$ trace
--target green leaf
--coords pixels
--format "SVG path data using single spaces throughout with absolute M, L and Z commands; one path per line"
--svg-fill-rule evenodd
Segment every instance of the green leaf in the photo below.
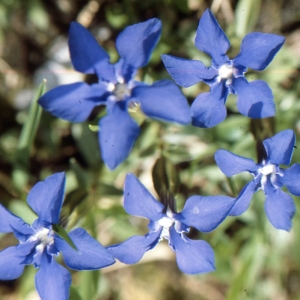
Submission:
M 239 0 L 235 11 L 236 25 L 235 32 L 236 30 L 236 35 L 240 37 L 243 37 L 248 33 L 253 30 L 257 22 L 257 20 L 259 15 L 261 4 L 261 0 Z
M 97 135 L 93 132 L 90 129 L 89 125 L 86 123 L 75 123 L 77 124 L 72 124 L 71 131 L 72 129 L 72 134 L 74 138 L 79 149 L 90 168 L 94 168 L 99 167 L 101 163 L 100 156 L 100 152 L 99 148 Z
M 23 126 L 18 143 L 16 151 L 14 155 L 14 161 L 13 180 L 17 187 L 21 189 L 27 184 L 28 178 L 28 168 L 30 153 L 36 134 L 39 124 L 41 116 L 42 111 L 41 107 L 37 103 L 38 99 L 45 93 L 46 87 L 46 81 L 44 80 L 40 85 L 36 94 L 30 106 L 28 117 L 26 121 Z
M 81 271 L 80 274 L 80 282 L 79 291 L 81 295 L 82 299 L 90 299 L 88 300 L 96 299 L 97 292 L 98 288 L 100 273 L 97 269 L 96 271 Z
M 71 286 L 70 289 L 70 298 L 68 299 L 73 300 L 81 300 L 83 299 L 80 295 L 76 290 L 75 288 Z
M 40 97 L 45 93 L 46 89 L 46 80 L 44 80 L 40 85 L 36 94 L 31 104 L 27 121 L 25 122 L 23 127 L 21 133 L 19 141 L 17 148 L 20 153 L 21 151 L 24 156 L 24 150 L 27 155 L 28 155 L 34 140 L 40 120 L 41 116 L 42 110 L 38 103 L 37 102 Z
M 59 224 L 52 224 L 52 228 L 56 234 L 68 243 L 73 249 L 77 251 L 77 249 L 75 245 L 63 227 Z
M 159 195 L 172 194 L 174 194 L 173 195 L 177 193 L 179 181 L 178 174 L 174 165 L 168 160 L 164 157 L 163 156 L 159 158 L 158 158 L 154 166 L 152 171 L 152 175 L 154 187 L 156 191 Z

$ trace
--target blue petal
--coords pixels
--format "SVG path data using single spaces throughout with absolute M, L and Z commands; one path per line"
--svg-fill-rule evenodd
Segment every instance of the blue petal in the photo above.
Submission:
M 27 201 L 30 207 L 38 214 L 40 222 L 48 224 L 58 224 L 59 222 L 60 211 L 61 209 L 64 197 L 65 179 L 65 175 L 62 171 L 61 173 L 56 173 L 48 177 L 43 181 L 41 181 L 34 185 L 27 197 Z
M 35 282 L 36 288 L 41 299 L 46 300 L 69 300 L 69 291 L 71 284 L 71 274 L 63 267 L 56 263 L 55 259 L 52 259 L 49 255 L 44 254 L 42 258 L 42 264 L 35 277 Z
M 217 21 L 214 16 L 208 8 L 202 16 L 200 20 L 198 28 L 196 33 L 195 44 L 198 49 L 206 53 L 212 57 L 214 64 L 218 67 L 224 64 L 228 61 L 228 57 L 226 55 L 227 50 L 231 46 L 225 34 L 219 25 Z
M 143 67 L 148 63 L 150 56 L 158 41 L 161 33 L 161 29 L 162 25 L 159 19 L 154 18 L 144 22 L 132 25 L 127 27 L 121 32 L 117 38 L 116 43 L 116 47 L 118 51 L 120 56 L 125 60 L 127 64 L 137 68 Z
M 233 65 L 236 67 L 249 67 L 255 70 L 261 70 L 265 69 L 272 60 L 276 54 L 282 46 L 285 40 L 285 38 L 281 36 L 273 34 L 261 33 L 254 32 L 245 36 L 242 42 L 241 47 L 241 51 L 233 61 Z
M 69 35 L 69 46 L 71 58 L 74 68 L 78 71 L 87 74 L 96 74 L 102 79 L 113 82 L 116 82 L 113 66 L 109 62 L 110 58 L 106 51 L 101 47 L 97 41 L 92 35 L 85 27 L 80 24 L 76 22 L 72 22 L 70 26 Z
M 131 118 L 127 111 L 126 103 L 120 101 L 111 107 L 111 109 L 108 114 L 108 115 L 101 119 L 99 123 L 100 126 L 99 137 L 100 146 L 102 154 L 102 158 L 106 165 L 111 169 L 115 168 L 126 159 L 130 152 L 139 134 L 139 127 L 137 123 Z
M 259 185 L 255 180 L 252 180 L 243 188 L 236 200 L 236 202 L 233 207 L 229 213 L 230 216 L 236 216 L 240 215 L 245 212 L 248 208 L 250 204 L 253 194 L 258 190 L 260 186 Z
M 247 81 L 243 76 L 234 80 L 233 85 L 234 90 L 237 94 L 237 106 L 240 113 L 251 118 L 264 118 L 274 116 L 276 112 L 274 100 L 272 92 L 266 82 L 260 80 L 256 80 L 251 82 L 247 82 Z
M 180 89 L 172 82 L 168 80 L 161 80 L 156 82 L 150 86 L 145 85 L 134 88 L 132 92 L 132 96 L 138 100 L 141 104 L 141 110 L 148 116 L 152 118 L 161 119 L 167 121 L 176 122 L 182 124 L 189 124 L 191 121 L 190 113 L 190 109 L 187 101 L 185 97 L 182 93 Z
M 124 207 L 127 213 L 133 215 L 139 216 L 147 218 L 152 221 L 157 221 L 163 217 L 162 210 L 163 212 L 164 206 L 160 202 L 156 200 L 133 174 L 129 173 L 126 177 L 124 187 Z
M 127 264 L 134 264 L 138 262 L 143 256 L 147 251 L 155 247 L 159 241 L 161 230 L 154 232 L 150 232 L 144 236 L 134 236 L 125 241 L 125 242 L 107 247 L 108 252 L 114 257 L 120 261 Z
M 170 229 L 170 244 L 174 249 L 176 253 L 176 258 L 179 269 L 183 272 L 189 274 L 194 274 L 205 273 L 210 272 L 215 270 L 214 263 L 214 254 L 213 250 L 209 244 L 205 241 L 201 240 L 192 240 L 183 235 L 183 238 L 180 233 L 177 233 L 173 225 Z
M 17 278 L 20 277 L 23 272 L 25 266 L 23 262 L 25 257 L 28 253 L 22 253 L 21 249 L 17 246 L 13 246 L 6 249 L 0 252 L 0 280 L 12 280 Z
M 228 92 L 224 82 L 223 81 L 218 84 L 212 87 L 210 92 L 200 94 L 194 101 L 191 106 L 192 125 L 204 128 L 210 128 L 215 126 L 222 122 L 227 116 L 227 111 L 225 105 L 226 98 L 228 94 Z
M 272 137 L 265 140 L 263 142 L 265 148 L 267 153 L 269 163 L 278 164 L 282 164 L 289 165 L 291 160 L 294 148 L 295 142 L 295 135 L 293 131 L 294 130 L 288 129 L 278 133 Z
M 110 265 L 116 262 L 114 259 L 100 243 L 93 238 L 82 228 L 76 228 L 69 233 L 69 236 L 75 245 L 77 250 L 77 251 L 73 249 L 70 245 L 59 237 L 55 238 L 55 244 L 58 250 L 62 252 L 66 265 L 70 268 L 77 270 L 93 270 L 102 268 Z
M 251 173 L 257 171 L 258 167 L 252 159 L 247 158 L 240 156 L 237 155 L 226 150 L 220 149 L 222 150 L 217 150 L 215 154 L 215 160 L 217 164 L 221 170 L 226 176 L 230 177 L 234 175 L 242 172 L 247 171 Z
M 191 226 L 197 229 L 202 232 L 209 232 L 215 229 L 227 216 L 235 201 L 235 199 L 227 196 L 208 196 L 204 197 L 200 196 L 192 196 L 186 201 L 184 208 L 181 213 L 178 214 L 174 217 L 186 225 Z
M 45 110 L 49 112 L 53 115 L 60 118 L 73 122 L 82 122 L 88 118 L 94 107 L 98 105 L 103 104 L 106 99 L 107 91 L 98 84 L 90 85 L 83 82 L 72 83 L 74 84 L 63 85 L 59 86 L 51 90 L 43 95 L 38 101 L 38 102 Z
M 34 234 L 34 230 L 20 218 L 14 215 L 1 205 L 0 206 L 0 232 L 3 233 L 16 232 L 20 233 L 24 235 L 29 235 Z
M 274 188 L 268 181 L 265 187 L 264 191 L 266 195 L 265 209 L 268 218 L 272 225 L 277 229 L 282 229 L 288 231 L 290 231 L 292 224 L 291 220 L 295 213 L 296 208 L 292 197 L 278 188 Z
M 282 170 L 284 174 L 284 176 L 280 178 L 282 183 L 286 186 L 290 193 L 294 194 L 295 195 L 300 196 L 300 164 L 294 164 L 293 166 L 285 170 Z
M 170 55 L 162 55 L 161 58 L 167 70 L 176 83 L 180 86 L 185 87 L 189 87 L 201 81 L 214 79 L 213 78 L 218 75 L 218 71 L 213 68 L 206 68 L 202 62 L 195 60 L 191 60 L 180 58 L 175 57 Z

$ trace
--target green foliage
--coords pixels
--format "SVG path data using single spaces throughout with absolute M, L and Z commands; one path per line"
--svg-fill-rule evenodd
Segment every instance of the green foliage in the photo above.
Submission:
M 14 213 L 30 224 L 37 217 L 25 204 L 26 195 L 34 183 L 57 171 L 67 171 L 66 197 L 62 211 L 60 223 L 53 225 L 54 230 L 75 249 L 75 246 L 66 233 L 74 227 L 83 226 L 104 245 L 120 242 L 134 234 L 143 235 L 146 231 L 147 222 L 127 215 L 122 206 L 122 190 L 125 177 L 128 172 L 136 173 L 142 182 L 157 198 L 167 194 L 175 195 L 180 208 L 189 196 L 196 194 L 207 195 L 221 194 L 236 197 L 251 176 L 243 174 L 227 179 L 215 164 L 214 154 L 217 149 L 223 148 L 242 156 L 256 160 L 261 157 L 260 148 L 262 140 L 284 129 L 291 128 L 296 132 L 297 142 L 292 162 L 300 162 L 300 141 L 299 128 L 300 104 L 299 100 L 300 90 L 299 72 L 300 62 L 297 31 L 293 29 L 300 20 L 296 1 L 264 1 L 258 0 L 220 1 L 215 15 L 230 38 L 232 47 L 229 54 L 238 53 L 241 41 L 245 34 L 256 31 L 285 34 L 288 41 L 265 71 L 259 72 L 248 70 L 247 77 L 249 81 L 260 79 L 267 81 L 273 92 L 276 104 L 277 114 L 275 118 L 253 121 L 237 113 L 235 95 L 227 100 L 228 118 L 213 129 L 201 129 L 191 126 L 182 126 L 150 120 L 140 113 L 139 106 L 133 106 L 130 111 L 131 115 L 141 126 L 141 133 L 129 157 L 114 171 L 108 170 L 101 161 L 98 142 L 98 116 L 105 114 L 105 110 L 100 111 L 95 119 L 82 124 L 74 124 L 54 118 L 41 110 L 36 101 L 45 92 L 45 83 L 40 85 L 28 111 L 20 111 L 13 105 L 15 94 L 28 87 L 34 91 L 32 80 L 34 74 L 47 58 L 47 50 L 53 43 L 55 35 L 61 37 L 66 36 L 69 24 L 85 9 L 89 1 L 46 1 L 42 0 L 16 1 L 3 0 L 0 4 L 0 79 L 4 84 L 0 86 L 0 201 Z M 175 299 L 179 294 L 181 299 L 234 300 L 300 299 L 300 259 L 300 230 L 299 199 L 294 198 L 298 211 L 295 216 L 291 232 L 286 234 L 276 230 L 269 224 L 264 211 L 264 193 L 256 194 L 248 211 L 237 218 L 228 217 L 215 231 L 199 236 L 211 244 L 215 251 L 217 271 L 208 275 L 188 276 L 179 273 L 171 251 L 164 251 L 164 247 L 151 250 L 137 266 L 128 267 L 118 264 L 101 272 L 73 272 L 73 286 L 70 291 L 72 300 L 99 299 Z M 199 19 L 208 5 L 215 6 L 218 1 L 178 0 L 125 1 L 100 1 L 100 9 L 87 17 L 88 26 L 93 32 L 105 28 L 109 33 L 107 39 L 101 40 L 101 44 L 115 60 L 117 56 L 115 48 L 115 37 L 126 25 L 155 17 L 161 18 L 163 25 L 162 37 L 152 56 L 148 66 L 139 71 L 138 76 L 149 83 L 162 78 L 169 78 L 160 60 L 160 55 L 164 53 L 202 61 L 208 66 L 211 59 L 194 47 L 194 38 Z M 10 286 L 0 283 L 0 292 L 2 299 L 33 299 L 35 268 L 26 268 L 24 275 Z M 183 91 L 191 104 L 198 94 L 207 90 L 207 86 L 200 83 Z M 0 250 L 16 242 L 12 238 L 0 235 Z M 19 69 L 13 69 L 19 49 L 23 62 Z M 191 238 L 199 238 L 191 230 Z M 25 122 L 21 120 L 20 116 L 26 116 Z M 231 24 L 230 15 L 235 18 Z

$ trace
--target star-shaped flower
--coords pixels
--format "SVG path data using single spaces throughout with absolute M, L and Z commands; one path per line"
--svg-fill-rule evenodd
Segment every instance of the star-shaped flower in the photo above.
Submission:
M 109 56 L 87 29 L 78 23 L 74 22 L 70 25 L 69 40 L 69 46 L 72 63 L 77 71 L 87 74 L 95 74 L 99 79 L 98 83 L 91 85 L 81 82 L 60 86 L 43 95 L 39 100 L 40 105 L 55 116 L 74 122 L 81 122 L 86 120 L 95 106 L 106 105 L 107 109 L 107 115 L 99 121 L 99 141 L 103 160 L 110 169 L 114 169 L 128 156 L 139 133 L 139 126 L 131 117 L 128 112 L 128 107 L 133 104 L 139 105 L 142 112 L 149 117 L 184 124 L 189 124 L 191 119 L 187 101 L 177 86 L 169 80 L 156 81 L 151 85 L 136 81 L 134 78 L 138 69 L 146 65 L 154 48 L 157 43 L 161 33 L 161 21 L 157 19 L 151 19 L 145 22 L 129 26 L 117 36 L 116 46 L 121 59 L 115 64 L 110 64 Z
M 209 232 L 215 229 L 227 216 L 234 203 L 235 199 L 227 196 L 193 196 L 188 199 L 183 209 L 180 213 L 176 213 L 173 199 L 169 198 L 165 206 L 154 198 L 139 181 L 133 174 L 128 174 L 125 181 L 124 190 L 124 207 L 127 213 L 138 216 L 144 217 L 150 220 L 148 227 L 150 232 L 143 236 L 134 236 L 120 244 L 109 246 L 107 249 L 113 256 L 122 262 L 128 264 L 133 264 L 137 262 L 141 259 L 145 252 L 155 247 L 163 238 L 167 239 L 172 250 L 176 252 L 176 258 L 179 269 L 183 272 L 190 274 L 209 272 L 214 270 L 214 253 L 211 247 L 206 241 L 200 240 L 190 240 L 183 232 L 188 232 L 191 226 L 203 232 Z
M 282 169 L 279 164 L 289 165 L 291 160 L 295 142 L 295 136 L 293 130 L 284 130 L 274 136 L 263 141 L 263 143 L 267 156 L 265 160 L 257 164 L 251 159 L 242 157 L 225 150 L 218 150 L 215 154 L 215 159 L 222 172 L 229 177 L 242 172 L 247 171 L 253 175 L 254 179 L 245 186 L 240 193 L 235 204 L 228 215 L 235 216 L 239 215 L 246 211 L 250 204 L 253 194 L 261 188 L 266 195 L 265 208 L 266 213 L 269 220 L 275 228 L 289 231 L 292 225 L 291 222 L 295 212 L 295 206 L 292 197 L 280 189 L 285 185 L 290 193 L 300 196 L 300 164 L 295 164 L 287 169 Z
M 207 9 L 200 20 L 196 35 L 195 42 L 196 47 L 212 57 L 212 66 L 207 69 L 201 61 L 179 58 L 168 55 L 161 55 L 166 68 L 177 84 L 184 87 L 189 87 L 200 81 L 204 82 L 210 86 L 210 92 L 203 93 L 197 96 L 191 107 L 192 124 L 201 127 L 212 127 L 223 121 L 226 117 L 227 113 L 225 105 L 226 99 L 229 93 L 237 94 L 237 106 L 240 113 L 251 118 L 263 118 L 275 115 L 275 106 L 272 93 L 265 81 L 257 80 L 248 83 L 244 75 L 248 67 L 260 71 L 266 68 L 276 54 L 284 43 L 284 37 L 278 35 L 254 32 L 246 35 L 242 42 L 240 52 L 234 59 L 230 60 L 226 54 L 230 44 L 225 34 L 217 22 L 211 11 Z
M 69 299 L 69 290 L 71 283 L 71 274 L 63 267 L 56 262 L 55 257 L 62 251 L 65 264 L 71 269 L 80 270 L 93 270 L 105 267 L 115 263 L 114 259 L 100 243 L 93 238 L 82 228 L 76 228 L 69 233 L 69 237 L 75 246 L 76 250 L 54 232 L 51 225 L 59 223 L 59 216 L 63 201 L 64 193 L 65 177 L 64 173 L 56 173 L 45 180 L 37 183 L 28 194 L 27 201 L 29 205 L 38 215 L 38 219 L 30 226 L 21 219 L 10 212 L 0 205 L 0 232 L 5 233 L 13 232 L 16 237 L 19 241 L 18 245 L 7 248 L 0 252 L 0 280 L 10 280 L 18 278 L 23 272 L 25 265 L 33 264 L 38 270 L 35 277 L 35 285 L 41 299 L 46 300 L 65 300 Z

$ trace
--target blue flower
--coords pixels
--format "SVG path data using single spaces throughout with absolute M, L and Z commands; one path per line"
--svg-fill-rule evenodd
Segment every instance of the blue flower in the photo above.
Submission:
M 225 150 L 218 150 L 215 154 L 215 159 L 218 165 L 224 174 L 230 177 L 241 172 L 247 171 L 253 175 L 254 179 L 245 186 L 240 193 L 235 204 L 228 215 L 235 216 L 239 215 L 246 211 L 255 192 L 262 188 L 266 196 L 265 210 L 269 220 L 275 228 L 289 231 L 292 225 L 291 222 L 295 212 L 295 206 L 292 197 L 280 189 L 285 185 L 290 193 L 300 196 L 300 164 L 295 164 L 287 169 L 283 169 L 278 165 L 289 165 L 291 160 L 295 142 L 295 136 L 293 130 L 284 130 L 272 137 L 267 139 L 263 143 L 267 156 L 262 162 L 257 164 L 251 159 L 242 157 Z
M 107 249 L 113 256 L 122 262 L 128 264 L 133 264 L 137 262 L 141 259 L 145 252 L 155 247 L 163 238 L 167 239 L 172 250 L 176 252 L 176 258 L 179 269 L 183 272 L 190 274 L 209 272 L 214 270 L 214 253 L 211 247 L 206 241 L 200 240 L 192 240 L 185 236 L 184 232 L 188 232 L 191 226 L 203 232 L 209 232 L 215 229 L 227 216 L 234 203 L 235 199 L 225 196 L 192 196 L 187 201 L 182 212 L 176 214 L 175 210 L 174 199 L 169 197 L 164 205 L 153 197 L 133 174 L 128 174 L 125 181 L 124 190 L 124 208 L 128 214 L 144 217 L 150 220 L 148 227 L 150 232 L 143 236 L 134 236 L 120 244 L 109 246 Z
M 55 257 L 61 252 L 63 253 L 64 261 L 69 268 L 77 270 L 93 270 L 109 266 L 115 262 L 114 258 L 110 255 L 104 247 L 87 233 L 83 228 L 77 228 L 68 233 L 77 250 L 73 249 L 69 244 L 55 233 L 52 228 L 52 224 L 58 224 L 60 211 L 62 206 L 64 194 L 65 177 L 64 173 L 57 173 L 36 184 L 29 193 L 27 199 L 28 204 L 38 215 L 38 217 L 31 226 L 27 224 L 21 219 L 8 211 L 0 204 L 0 232 L 5 233 L 13 232 L 16 237 L 19 241 L 18 245 L 7 248 L 0 252 L 0 280 L 12 280 L 18 278 L 23 272 L 25 265 L 33 264 L 38 270 L 35 277 L 35 285 L 41 299 L 46 300 L 65 300 L 69 299 L 69 290 L 71 283 L 71 274 L 63 267 L 56 262 Z
M 229 59 L 226 53 L 230 45 L 229 41 L 210 10 L 206 10 L 200 20 L 196 35 L 195 42 L 196 47 L 212 57 L 212 66 L 207 69 L 202 62 L 195 60 L 189 60 L 175 57 L 168 55 L 163 55 L 162 58 L 166 68 L 177 84 L 184 87 L 188 87 L 193 85 L 200 81 L 204 82 L 210 86 L 210 92 L 203 93 L 197 96 L 191 107 L 192 124 L 201 127 L 212 127 L 223 121 L 226 117 L 227 113 L 225 105 L 226 99 L 229 93 L 237 94 L 237 107 L 240 113 L 251 118 L 263 118 L 275 115 L 275 106 L 272 93 L 265 81 L 257 80 L 248 83 L 244 75 L 248 67 L 259 71 L 265 69 L 284 43 L 284 37 L 273 34 L 260 33 L 254 32 L 246 35 L 242 42 L 240 52 L 233 60 Z
M 103 160 L 110 169 L 114 169 L 128 156 L 139 133 L 139 126 L 131 117 L 128 112 L 128 107 L 133 104 L 139 105 L 142 112 L 149 117 L 184 124 L 189 124 L 191 120 L 188 103 L 178 87 L 172 82 L 168 80 L 161 80 L 149 85 L 139 82 L 134 79 L 137 69 L 146 65 L 154 48 L 157 43 L 161 33 L 161 21 L 157 19 L 151 19 L 145 22 L 129 26 L 117 36 L 116 46 L 121 59 L 115 64 L 110 64 L 109 56 L 87 29 L 78 23 L 74 22 L 70 25 L 69 40 L 69 46 L 72 63 L 77 71 L 87 74 L 96 74 L 99 82 L 91 85 L 81 82 L 60 86 L 48 92 L 39 99 L 40 105 L 55 116 L 74 122 L 82 122 L 86 120 L 95 106 L 106 105 L 107 109 L 107 115 L 99 121 L 99 141 Z

